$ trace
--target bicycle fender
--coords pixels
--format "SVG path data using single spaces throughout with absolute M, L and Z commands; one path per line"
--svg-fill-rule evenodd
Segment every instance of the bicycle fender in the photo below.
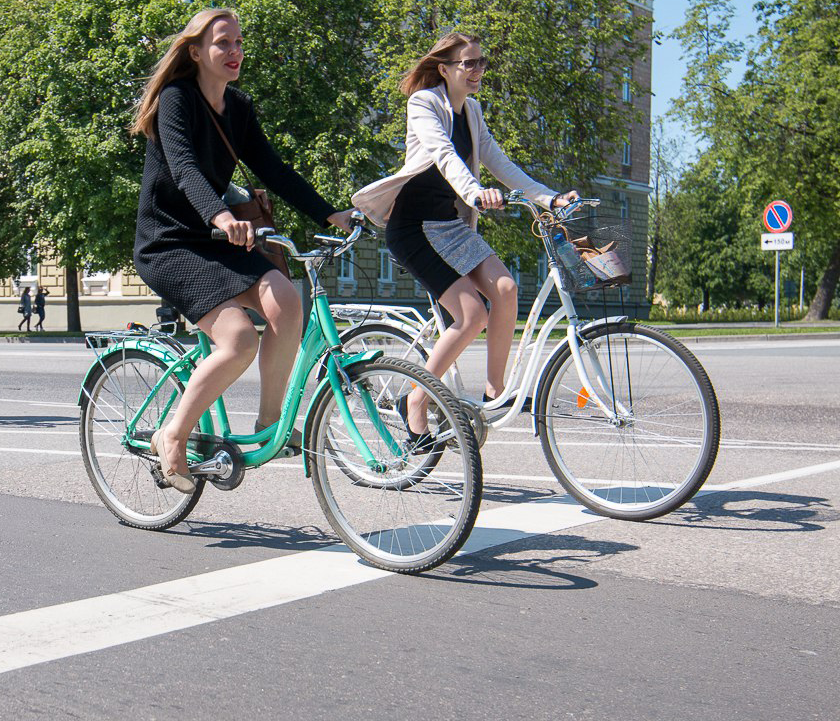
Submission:
M 86 394 L 84 390 L 91 376 L 105 359 L 117 353 L 121 353 L 125 350 L 140 350 L 150 354 L 170 366 L 180 358 L 173 350 L 160 344 L 141 338 L 136 339 L 127 339 L 106 349 L 89 368 L 81 384 L 77 403 L 80 407 Z M 189 375 L 175 373 L 184 381 Z
M 304 423 L 302 433 L 304 447 L 309 436 L 310 428 L 312 422 L 314 406 L 321 393 L 324 386 L 329 385 L 329 378 L 326 377 L 320 381 L 312 395 L 304 417 Z M 383 355 L 382 350 L 374 350 L 343 356 L 338 358 L 340 366 L 346 369 L 358 363 L 376 359 Z M 309 454 L 304 452 L 303 457 L 305 477 L 311 477 L 311 470 L 309 466 Z
M 568 346 L 568 341 L 565 337 L 555 348 L 542 365 L 537 375 L 537 382 L 535 391 L 533 395 L 533 402 L 536 403 L 541 393 L 544 383 L 544 375 L 548 369 L 559 355 L 563 353 Z M 619 324 L 627 321 L 627 316 L 613 316 L 605 318 L 601 318 L 593 321 L 582 326 L 578 329 L 578 336 L 582 336 L 587 332 L 602 325 Z M 532 428 L 535 438 L 538 434 L 538 427 L 537 429 L 538 415 L 532 412 Z

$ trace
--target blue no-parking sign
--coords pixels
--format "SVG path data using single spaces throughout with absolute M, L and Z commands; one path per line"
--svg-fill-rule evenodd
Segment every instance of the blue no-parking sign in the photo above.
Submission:
M 775 200 L 768 204 L 764 211 L 763 216 L 764 223 L 768 231 L 772 233 L 781 233 L 787 231 L 792 222 L 793 216 L 792 209 L 785 201 L 779 200 Z

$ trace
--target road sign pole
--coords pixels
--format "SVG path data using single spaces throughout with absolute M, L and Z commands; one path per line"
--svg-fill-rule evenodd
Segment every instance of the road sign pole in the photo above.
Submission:
M 805 272 L 805 268 L 804 263 L 801 268 L 800 286 L 800 290 L 799 303 L 800 311 L 804 306 L 804 288 Z
M 776 250 L 775 275 L 775 327 L 778 328 L 780 324 L 779 315 L 780 291 L 780 251 Z

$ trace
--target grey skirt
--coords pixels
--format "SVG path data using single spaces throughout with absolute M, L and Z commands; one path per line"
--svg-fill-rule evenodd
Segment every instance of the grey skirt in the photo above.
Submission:
M 386 243 L 391 254 L 436 298 L 440 298 L 452 284 L 476 268 L 481 262 L 496 254 L 481 236 L 460 219 L 448 221 L 420 221 L 396 224 L 389 222 L 386 231 Z

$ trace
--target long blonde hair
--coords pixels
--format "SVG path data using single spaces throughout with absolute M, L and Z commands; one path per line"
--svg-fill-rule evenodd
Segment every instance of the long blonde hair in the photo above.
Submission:
M 130 128 L 131 135 L 142 134 L 155 141 L 154 126 L 158 111 L 160 93 L 165 86 L 175 80 L 196 77 L 198 67 L 189 54 L 189 47 L 200 42 L 212 23 L 221 18 L 228 18 L 238 22 L 239 18 L 233 10 L 219 8 L 203 10 L 192 17 L 182 31 L 168 39 L 171 43 L 164 55 L 155 65 L 152 73 L 144 87 L 141 98 L 134 111 L 134 120 Z
M 399 88 L 402 93 L 408 96 L 419 90 L 435 87 L 444 80 L 438 69 L 438 65 L 452 60 L 455 51 L 460 48 L 471 43 L 480 43 L 480 38 L 460 32 L 451 32 L 440 38 L 428 52 L 415 63 L 414 67 L 407 72 L 401 82 Z

